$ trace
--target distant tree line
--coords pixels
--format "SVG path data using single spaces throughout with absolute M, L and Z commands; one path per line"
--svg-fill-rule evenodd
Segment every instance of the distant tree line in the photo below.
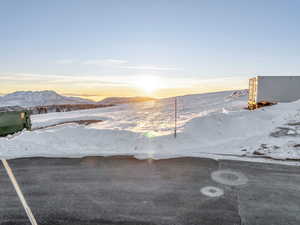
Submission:
M 97 108 L 110 107 L 115 105 L 113 104 L 65 104 L 61 105 L 54 105 L 40 106 L 30 107 L 29 109 L 32 115 L 33 114 L 43 114 L 53 112 L 65 112 L 79 110 L 90 109 Z

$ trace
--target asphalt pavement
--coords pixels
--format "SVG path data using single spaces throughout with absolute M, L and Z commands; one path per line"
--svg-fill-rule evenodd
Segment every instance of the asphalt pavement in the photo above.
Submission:
M 16 159 L 8 161 L 17 179 L 27 201 L 39 225 L 157 225 L 270 225 L 300 225 L 300 167 L 282 165 L 236 161 L 217 160 L 198 158 L 183 158 L 159 160 L 138 160 L 131 157 L 87 157 L 82 159 L 52 158 L 36 158 Z M 30 223 L 14 189 L 2 165 L 0 169 L 0 225 L 21 225 Z

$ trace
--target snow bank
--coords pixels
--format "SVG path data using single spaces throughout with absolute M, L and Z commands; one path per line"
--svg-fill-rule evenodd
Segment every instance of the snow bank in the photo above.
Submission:
M 68 125 L 30 132 L 26 130 L 16 137 L 0 138 L 0 156 L 6 158 L 26 157 L 33 156 L 76 157 L 91 155 L 133 155 L 138 158 L 155 158 L 153 159 L 187 156 L 196 156 L 218 158 L 235 158 L 251 160 L 262 160 L 254 157 L 269 157 L 279 159 L 300 159 L 300 124 L 297 125 L 300 120 L 300 101 L 291 103 L 280 104 L 252 111 L 245 110 L 247 96 L 230 96 L 230 92 L 214 93 L 179 97 L 179 133 L 177 139 L 173 138 L 173 98 L 165 99 L 158 101 L 116 106 L 116 107 L 39 115 L 33 116 L 33 126 L 38 127 L 64 121 L 71 121 L 77 119 L 103 119 L 103 122 L 87 126 L 79 125 Z M 280 127 L 285 127 L 291 129 L 282 131 Z

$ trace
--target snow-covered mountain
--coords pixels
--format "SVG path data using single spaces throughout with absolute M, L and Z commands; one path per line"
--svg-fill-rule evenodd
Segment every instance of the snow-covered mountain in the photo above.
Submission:
M 148 101 L 155 100 L 154 98 L 144 97 L 110 97 L 98 102 L 94 102 L 94 101 L 77 97 L 69 97 L 61 95 L 54 91 L 46 90 L 44 91 L 19 91 L 2 96 L 0 96 L 0 106 L 17 106 L 28 107 L 41 106 L 52 105 L 75 104 L 95 104 L 110 105 L 114 105 L 132 103 Z
M 73 104 L 91 104 L 96 103 L 90 100 L 76 97 L 69 97 L 60 95 L 54 91 L 51 91 L 48 90 L 44 91 L 20 91 L 8 94 L 1 97 L 0 98 L 0 106 L 20 106 L 24 107 L 43 106 L 48 105 Z

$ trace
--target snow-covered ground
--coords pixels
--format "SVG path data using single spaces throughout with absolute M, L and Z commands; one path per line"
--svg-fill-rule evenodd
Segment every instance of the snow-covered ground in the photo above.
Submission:
M 173 132 L 174 128 L 174 98 L 168 98 L 159 100 L 139 103 L 124 104 L 117 106 L 105 108 L 100 108 L 89 110 L 85 110 L 60 113 L 41 114 L 32 116 L 33 128 L 36 128 L 53 124 L 65 121 L 81 120 L 86 119 L 94 120 L 95 119 L 104 120 L 103 122 L 89 126 L 92 128 L 101 129 L 126 130 L 136 132 L 148 132 L 155 136 L 168 134 Z M 232 91 L 185 96 L 177 97 L 178 105 L 178 123 L 179 129 L 182 129 L 184 124 L 193 118 L 206 115 L 213 112 L 222 112 L 242 110 L 246 105 L 246 97 L 230 97 Z
M 53 156 L 76 157 L 88 155 L 133 155 L 138 158 L 165 158 L 187 156 L 200 156 L 216 158 L 236 158 L 248 160 L 261 160 L 261 157 L 268 157 L 278 159 L 300 159 L 300 101 L 281 104 L 252 111 L 245 110 L 247 103 L 247 96 L 245 92 L 236 92 L 233 96 L 231 91 L 221 92 L 178 97 L 178 122 L 179 132 L 177 138 L 173 138 L 174 124 L 174 98 L 170 98 L 147 102 L 121 105 L 108 108 L 100 108 L 87 110 L 36 115 L 32 116 L 33 127 L 37 128 L 52 125 L 66 121 L 83 120 L 103 120 L 103 122 L 91 124 L 87 126 L 74 124 L 61 125 L 50 128 L 31 131 L 25 131 L 20 134 L 0 139 L 0 157 L 8 158 L 38 156 Z

